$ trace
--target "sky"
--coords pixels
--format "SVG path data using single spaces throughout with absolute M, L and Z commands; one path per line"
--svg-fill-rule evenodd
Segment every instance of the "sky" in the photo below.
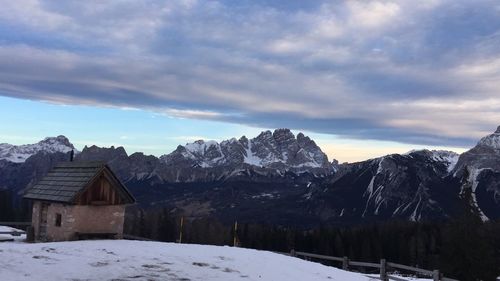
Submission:
M 500 3 L 496 1 L 425 0 L 421 1 L 309 1 L 289 0 L 195 1 L 84 1 L 0 0 L 0 141 L 16 144 L 35 142 L 47 136 L 66 135 L 80 150 L 85 145 L 124 146 L 129 153 L 140 151 L 158 156 L 174 150 L 177 145 L 200 139 L 222 140 L 243 135 L 252 138 L 264 130 L 287 127 L 296 133 L 303 132 L 315 140 L 331 159 L 352 162 L 392 153 L 401 153 L 418 148 L 447 149 L 461 152 L 473 146 L 481 137 L 494 131 L 500 123 Z

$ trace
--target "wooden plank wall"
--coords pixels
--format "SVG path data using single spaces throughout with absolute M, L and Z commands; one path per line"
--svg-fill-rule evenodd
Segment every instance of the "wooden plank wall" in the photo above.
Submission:
M 77 198 L 76 203 L 79 205 L 114 205 L 123 204 L 123 200 L 118 193 L 117 188 L 112 185 L 110 179 L 104 172 L 94 182 L 91 187 L 86 190 Z

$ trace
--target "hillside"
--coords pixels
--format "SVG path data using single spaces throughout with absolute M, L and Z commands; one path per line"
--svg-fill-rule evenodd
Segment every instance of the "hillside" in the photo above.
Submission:
M 228 247 L 118 240 L 84 241 L 28 244 L 22 243 L 3 243 L 0 249 L 0 270 L 3 281 L 70 280 L 181 280 L 185 281 L 192 280 L 267 280 L 272 281 L 287 280 L 307 280 L 368 281 L 373 279 L 358 273 L 349 272 L 315 263 L 270 252 Z

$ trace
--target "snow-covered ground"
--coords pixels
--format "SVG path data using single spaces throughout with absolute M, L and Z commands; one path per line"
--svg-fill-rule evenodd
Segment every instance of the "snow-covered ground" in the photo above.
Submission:
M 93 241 L 59 242 L 51 243 L 0 243 L 0 277 L 2 281 L 45 280 L 138 280 L 203 280 L 208 281 L 223 280 L 267 280 L 271 281 L 288 280 L 309 280 L 367 281 L 378 280 L 358 273 L 349 272 L 296 258 L 270 252 L 230 247 L 119 240 L 95 240 Z

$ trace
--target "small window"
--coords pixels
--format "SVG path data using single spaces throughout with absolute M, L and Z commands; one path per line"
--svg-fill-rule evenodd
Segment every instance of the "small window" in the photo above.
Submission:
M 55 226 L 60 227 L 61 225 L 62 215 L 58 213 L 56 215 Z

